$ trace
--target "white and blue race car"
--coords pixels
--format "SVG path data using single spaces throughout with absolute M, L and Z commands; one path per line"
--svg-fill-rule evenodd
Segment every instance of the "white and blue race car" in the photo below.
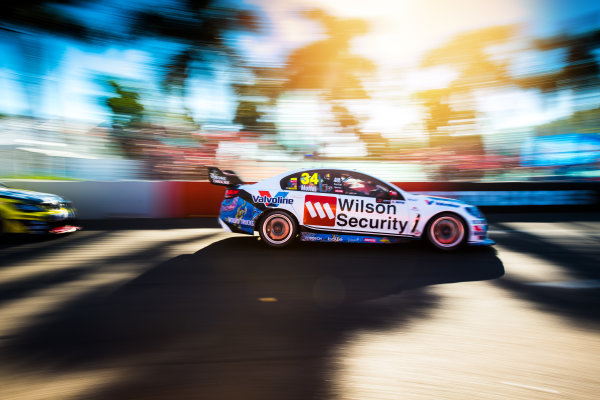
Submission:
M 225 231 L 249 234 L 254 234 L 257 230 L 263 242 L 274 247 L 284 247 L 298 238 L 303 241 L 385 243 L 398 242 L 407 238 L 425 238 L 434 246 L 443 250 L 455 250 L 466 244 L 473 245 L 491 245 L 495 242 L 487 237 L 487 221 L 477 207 L 452 199 L 413 194 L 406 192 L 394 185 L 363 173 L 347 170 L 322 168 L 291 171 L 253 184 L 245 184 L 234 172 L 208 166 L 209 179 L 212 184 L 227 186 L 218 221 Z

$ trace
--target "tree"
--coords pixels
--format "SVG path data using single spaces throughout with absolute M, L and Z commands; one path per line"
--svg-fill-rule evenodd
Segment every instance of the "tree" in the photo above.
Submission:
M 26 0 L 24 1 L 6 1 L 0 2 L 0 31 L 16 37 L 21 49 L 20 54 L 24 61 L 26 73 L 20 74 L 21 83 L 24 89 L 28 100 L 29 114 L 33 116 L 37 114 L 37 105 L 40 94 L 40 77 L 43 73 L 39 71 L 41 52 L 40 36 L 44 34 L 67 37 L 78 40 L 86 40 L 93 36 L 92 32 L 83 22 L 68 15 L 61 6 L 84 6 L 92 2 L 85 0 Z
M 109 81 L 108 83 L 115 91 L 118 96 L 112 97 L 106 100 L 106 104 L 111 110 L 113 114 L 113 127 L 123 127 L 138 124 L 142 119 L 144 108 L 142 104 L 138 102 L 139 96 L 137 92 L 125 90 L 121 85 L 114 81 Z
M 89 29 L 79 21 L 69 16 L 57 6 L 80 6 L 91 3 L 91 1 L 81 0 L 27 0 L 23 1 L 10 1 L 0 2 L 0 30 L 19 34 L 48 33 L 55 35 L 60 35 L 72 38 L 81 38 L 88 37 L 90 33 Z
M 138 93 L 131 90 L 127 90 L 114 80 L 110 80 L 106 82 L 118 95 L 105 100 L 105 105 L 112 110 L 112 126 L 111 135 L 122 151 L 129 157 L 135 157 L 135 147 L 142 138 L 136 134 L 142 126 L 142 122 L 144 109 L 143 105 L 138 101 L 139 97 Z
M 141 37 L 157 37 L 184 45 L 164 66 L 165 74 L 163 81 L 163 87 L 168 91 L 176 90 L 185 97 L 186 83 L 195 67 L 203 72 L 210 71 L 217 64 L 226 62 L 237 56 L 235 48 L 225 38 L 225 34 L 237 31 L 253 31 L 257 29 L 256 18 L 249 12 L 225 6 L 223 2 L 208 0 L 178 0 L 166 10 L 155 10 L 138 12 L 134 17 L 134 21 L 132 29 L 134 34 Z
M 464 132 L 472 129 L 476 121 L 477 113 L 472 107 L 470 98 L 475 90 L 510 85 L 513 79 L 509 73 L 507 63 L 493 59 L 487 51 L 490 46 L 508 42 L 514 35 L 514 26 L 501 26 L 482 29 L 460 34 L 443 45 L 428 52 L 421 62 L 421 66 L 426 68 L 443 65 L 454 67 L 459 76 L 446 88 L 423 91 L 416 94 L 416 98 L 422 102 L 426 110 L 426 128 L 428 132 L 431 147 L 445 147 L 452 144 L 450 133 L 451 130 L 460 130 Z
M 269 112 L 275 106 L 283 84 L 283 71 L 278 68 L 254 67 L 244 67 L 246 73 L 239 83 L 235 83 L 233 87 L 238 97 L 238 106 L 235 114 L 234 123 L 241 124 L 244 130 L 260 133 L 272 134 L 276 132 L 276 127 L 274 123 L 268 120 Z M 252 74 L 252 78 L 248 79 L 248 74 Z
M 373 73 L 375 66 L 370 60 L 353 54 L 350 49 L 351 41 L 358 36 L 365 34 L 369 31 L 368 25 L 364 20 L 356 19 L 342 19 L 331 16 L 320 10 L 314 10 L 304 13 L 307 17 L 320 23 L 325 30 L 326 38 L 303 47 L 292 52 L 288 58 L 285 71 L 287 79 L 281 90 L 311 90 L 318 93 L 331 104 L 335 119 L 341 127 L 352 130 L 363 140 L 367 138 L 359 128 L 359 119 L 352 114 L 343 103 L 348 100 L 366 99 L 370 97 L 364 88 L 361 80 L 364 75 Z
M 318 9 L 304 13 L 307 17 L 318 22 L 324 27 L 327 38 L 310 44 L 291 53 L 288 58 L 286 67 L 287 79 L 284 89 L 291 90 L 296 89 L 319 90 L 329 101 L 336 101 L 352 99 L 365 99 L 369 97 L 362 85 L 361 79 L 362 75 L 373 72 L 375 68 L 374 64 L 368 59 L 352 54 L 350 50 L 351 40 L 368 32 L 369 28 L 365 21 L 358 19 L 341 19 L 330 16 Z
M 600 64 L 595 54 L 600 47 L 600 28 L 592 31 L 576 34 L 562 34 L 548 38 L 533 41 L 533 48 L 542 51 L 550 51 L 560 49 L 565 50 L 566 56 L 564 60 L 565 66 L 553 72 L 537 74 L 516 79 L 517 84 L 524 88 L 536 88 L 545 93 L 563 90 L 572 90 L 577 94 L 592 90 L 597 90 L 600 85 Z

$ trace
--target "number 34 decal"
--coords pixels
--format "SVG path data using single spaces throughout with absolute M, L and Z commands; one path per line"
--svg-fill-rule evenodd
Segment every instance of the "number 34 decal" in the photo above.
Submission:
M 308 185 L 309 183 L 315 185 L 319 184 L 319 180 L 318 173 L 314 173 L 311 177 L 310 174 L 306 172 L 301 174 L 301 184 Z

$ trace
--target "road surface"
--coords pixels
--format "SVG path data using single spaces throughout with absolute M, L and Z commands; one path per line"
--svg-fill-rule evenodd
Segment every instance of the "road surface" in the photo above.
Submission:
M 110 221 L 89 223 L 85 230 L 68 236 L 51 239 L 10 238 L 0 246 L 0 399 L 22 400 L 47 399 L 300 399 L 596 399 L 600 390 L 600 215 L 576 214 L 491 215 L 491 237 L 499 243 L 493 248 L 470 248 L 455 254 L 440 253 L 419 242 L 392 245 L 300 243 L 284 250 L 265 249 L 255 237 L 223 233 L 212 220 Z

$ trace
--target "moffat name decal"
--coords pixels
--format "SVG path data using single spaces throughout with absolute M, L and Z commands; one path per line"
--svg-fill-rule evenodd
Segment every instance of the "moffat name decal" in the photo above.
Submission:
M 264 204 L 268 206 L 273 206 L 277 207 L 280 204 L 293 204 L 293 199 L 286 198 L 289 192 L 278 192 L 275 196 L 271 196 L 270 191 L 259 191 L 259 196 L 252 196 L 253 202 L 258 203 Z
M 397 213 L 397 209 L 395 205 L 391 204 L 373 204 L 364 200 L 344 199 L 339 199 L 339 213 L 338 210 L 338 202 L 336 197 L 312 195 L 306 195 L 304 207 L 304 224 L 309 225 L 337 227 L 347 227 L 380 230 L 393 230 L 399 233 L 403 233 L 407 225 L 408 221 L 400 221 L 393 215 Z M 351 213 L 373 214 L 373 217 L 356 217 L 349 215 Z

